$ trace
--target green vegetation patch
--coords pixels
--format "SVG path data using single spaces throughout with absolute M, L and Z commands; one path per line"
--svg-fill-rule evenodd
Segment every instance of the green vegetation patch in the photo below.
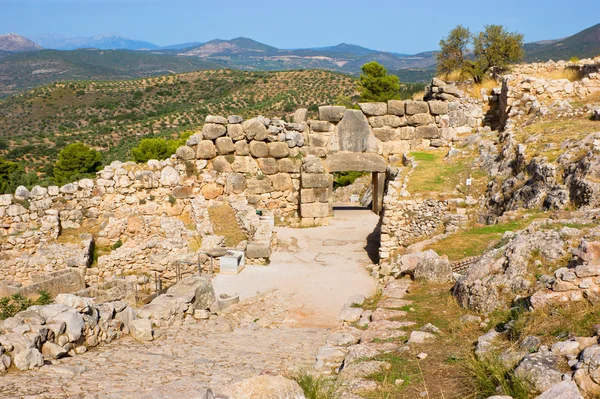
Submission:
M 213 224 L 213 230 L 215 235 L 224 236 L 225 238 L 225 243 L 227 247 L 235 247 L 242 241 L 247 239 L 245 235 L 239 226 L 232 208 L 229 203 L 223 203 L 223 204 L 207 208 L 208 210 L 210 219 Z

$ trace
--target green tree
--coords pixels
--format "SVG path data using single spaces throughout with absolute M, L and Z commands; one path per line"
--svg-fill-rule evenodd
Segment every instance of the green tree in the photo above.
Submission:
M 384 102 L 391 99 L 399 98 L 400 81 L 398 77 L 393 75 L 388 75 L 385 67 L 374 61 L 363 65 L 361 69 L 363 73 L 360 75 L 359 86 L 361 93 L 360 100 L 370 102 Z
M 20 165 L 14 162 L 4 160 L 3 158 L 0 158 L 0 193 L 5 193 L 9 192 L 13 185 L 13 178 L 14 174 L 22 171 Z
M 141 140 L 140 144 L 132 149 L 132 155 L 135 162 L 140 163 L 144 163 L 151 159 L 162 160 L 167 158 L 174 154 L 178 146 L 179 142 L 175 142 L 161 138 L 146 138 Z
M 469 52 L 469 48 L 468 47 L 471 40 L 471 34 L 468 28 L 458 25 L 448 35 L 446 39 L 442 39 L 439 44 L 441 50 L 436 56 L 438 73 L 446 75 L 456 71 L 463 72 L 466 57 Z
M 446 75 L 455 71 L 471 76 L 475 82 L 480 82 L 490 72 L 496 75 L 506 70 L 511 64 L 520 60 L 523 56 L 523 34 L 507 32 L 502 25 L 486 25 L 484 31 L 473 35 L 468 29 L 459 25 L 450 32 L 446 39 L 440 41 L 440 51 L 437 55 L 438 67 L 438 72 Z
M 64 184 L 79 178 L 88 177 L 92 177 L 95 172 L 98 171 L 102 164 L 102 154 L 81 143 L 74 143 L 67 146 L 59 153 L 58 160 L 55 165 L 53 170 L 55 181 L 59 184 Z
M 518 61 L 522 58 L 524 53 L 523 46 L 523 35 L 506 31 L 502 25 L 487 25 L 484 30 L 473 37 L 474 55 L 475 59 L 474 64 L 474 68 L 476 72 L 472 74 L 475 80 L 479 81 L 489 72 L 496 74 L 503 72 L 509 67 L 509 65 Z

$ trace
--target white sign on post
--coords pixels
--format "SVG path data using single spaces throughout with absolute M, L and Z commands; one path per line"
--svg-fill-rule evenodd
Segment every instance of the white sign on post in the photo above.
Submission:
M 466 181 L 466 185 L 469 186 L 471 185 L 472 181 L 472 179 L 471 178 L 467 178 Z

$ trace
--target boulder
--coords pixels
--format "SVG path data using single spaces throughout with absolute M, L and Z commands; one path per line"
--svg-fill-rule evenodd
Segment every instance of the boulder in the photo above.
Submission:
M 34 348 L 30 348 L 19 352 L 14 356 L 14 363 L 16 367 L 20 370 L 32 370 L 38 367 L 42 367 L 44 364 L 43 356 L 38 350 Z
M 329 154 L 324 162 L 326 167 L 329 172 L 355 171 L 376 172 L 385 172 L 387 168 L 387 164 L 384 158 L 377 154 L 360 153 L 350 152 L 336 152 L 338 153 Z
M 534 399 L 584 399 L 579 390 L 577 386 L 574 382 L 566 380 L 554 385 L 540 395 Z
M 167 294 L 189 297 L 194 309 L 208 309 L 215 300 L 216 298 L 211 281 L 205 278 L 198 276 L 194 276 L 183 279 L 167 290 Z
M 365 115 L 360 110 L 346 110 L 342 118 L 337 127 L 338 131 L 339 151 L 367 152 L 369 145 L 369 138 L 373 136 L 369 123 Z
M 196 158 L 196 152 L 190 147 L 186 145 L 184 146 L 180 146 L 176 151 L 176 156 L 181 159 L 186 160 L 192 160 Z
M 236 115 L 232 115 L 228 116 L 227 120 L 229 124 L 240 124 L 244 121 L 243 117 Z
M 161 171 L 160 180 L 161 184 L 165 186 L 174 186 L 178 184 L 179 182 L 179 174 L 177 170 L 171 166 L 167 166 Z
M 205 123 L 219 124 L 224 125 L 228 123 L 228 119 L 224 118 L 225 117 L 219 116 L 207 115 L 205 119 Z
M 220 137 L 215 140 L 215 146 L 218 154 L 223 155 L 230 154 L 234 152 L 235 148 L 231 137 Z
M 300 204 L 300 211 L 301 217 L 306 218 L 325 218 L 329 216 L 330 210 L 328 203 L 310 203 L 306 204 Z
M 154 338 L 154 333 L 152 323 L 149 319 L 138 319 L 130 322 L 129 325 L 130 333 L 134 339 L 142 342 L 147 341 L 152 341 Z
M 369 103 L 360 103 L 358 104 L 361 110 L 365 115 L 370 116 L 378 116 L 385 115 L 388 111 L 388 104 L 381 102 L 371 102 Z
M 289 149 L 288 144 L 281 142 L 275 142 L 271 143 L 268 143 L 268 153 L 270 157 L 279 159 L 280 158 L 284 158 L 288 156 L 289 154 Z
M 223 193 L 224 187 L 216 183 L 207 183 L 202 187 L 201 191 L 204 198 L 209 199 L 214 199 L 220 196 Z
M 413 126 L 421 126 L 435 123 L 435 118 L 431 115 L 428 113 L 420 113 L 418 114 L 412 115 L 407 118 L 407 121 L 408 125 Z
M 405 101 L 405 112 L 407 116 L 415 115 L 418 114 L 429 113 L 429 106 L 427 102 L 423 101 Z
M 264 123 L 257 118 L 253 118 L 243 122 L 242 125 L 244 131 L 249 140 L 253 139 L 256 140 L 261 141 L 265 140 L 269 135 L 269 133 Z
M 292 118 L 294 123 L 299 124 L 300 124 L 307 121 L 308 111 L 308 109 L 304 108 L 298 108 L 294 113 L 293 118 Z
M 251 157 L 247 156 L 235 156 L 234 162 L 231 164 L 233 172 L 241 173 L 256 174 L 259 170 L 257 162 Z
M 428 332 L 420 331 L 412 331 L 408 340 L 408 343 L 414 343 L 418 344 L 428 342 L 433 340 L 437 337 L 433 334 Z
M 214 145 L 213 141 L 209 140 L 202 140 L 197 146 L 196 158 L 201 159 L 210 159 L 215 158 L 217 154 L 215 145 Z
M 556 384 L 560 383 L 562 379 L 562 373 L 557 369 L 558 357 L 550 351 L 541 351 L 539 352 L 528 355 L 522 360 L 514 371 L 516 376 L 530 382 L 537 391 L 544 392 Z
M 258 158 L 257 161 L 259 167 L 263 174 L 267 175 L 271 175 L 276 174 L 278 170 L 277 165 L 277 161 L 273 158 Z
M 250 153 L 253 157 L 258 158 L 264 158 L 268 156 L 269 154 L 269 148 L 266 143 L 257 141 L 251 141 L 249 145 Z
M 226 193 L 229 194 L 233 193 L 238 194 L 242 193 L 246 187 L 246 179 L 244 174 L 238 173 L 231 173 L 227 175 L 226 189 Z
M 228 386 L 223 390 L 223 394 L 236 399 L 306 399 L 303 391 L 297 382 L 280 376 L 261 375 L 246 379 Z
M 429 106 L 429 109 L 431 114 L 436 115 L 443 115 L 448 113 L 448 103 L 444 101 L 430 101 L 428 102 Z
M 250 151 L 249 146 L 246 140 L 240 140 L 234 143 L 235 150 L 235 154 L 239 156 L 246 156 L 250 154 Z
M 331 177 L 329 174 L 315 174 L 303 173 L 301 176 L 301 184 L 302 188 L 326 188 L 330 187 Z
M 59 345 L 49 341 L 48 341 L 43 344 L 42 349 L 42 355 L 50 359 L 58 359 L 67 356 L 68 351 Z
M 318 371 L 325 374 L 329 374 L 338 373 L 344 361 L 345 357 L 348 352 L 348 349 L 344 347 L 328 346 L 323 346 L 317 351 L 316 358 L 316 362 L 314 368 Z
M 596 121 L 600 121 L 600 108 L 594 108 L 592 111 L 591 120 Z
M 334 130 L 334 125 L 331 123 L 327 121 L 315 120 L 309 120 L 308 123 L 310 127 L 313 132 L 319 132 L 323 133 L 330 132 Z
M 16 189 L 15 194 L 15 198 L 18 200 L 27 200 L 30 198 L 31 194 L 29 190 L 24 186 L 18 186 Z
M 226 127 L 220 124 L 210 123 L 206 123 L 203 128 L 202 133 L 202 135 L 204 139 L 213 140 L 226 134 L 227 131 Z
M 270 193 L 274 190 L 270 179 L 263 175 L 262 178 L 250 178 L 246 180 L 247 192 L 251 194 L 261 194 Z
M 274 191 L 284 191 L 291 190 L 293 187 L 292 180 L 289 174 L 285 173 L 279 173 L 272 176 L 268 176 L 272 183 Z
M 340 121 L 344 115 L 346 108 L 343 106 L 319 106 L 319 119 L 325 121 L 336 123 Z
M 251 241 L 247 243 L 246 252 L 246 258 L 252 259 L 261 258 L 269 258 L 271 255 L 271 247 L 269 241 Z
M 231 138 L 233 141 L 237 141 L 241 140 L 245 138 L 245 133 L 243 128 L 241 124 L 231 124 L 227 126 L 227 136 Z
M 400 116 L 404 116 L 405 114 L 405 105 L 404 101 L 398 100 L 389 100 L 387 106 L 388 104 L 388 113 L 392 115 Z
M 440 257 L 432 250 L 427 250 L 425 254 L 419 261 L 413 271 L 413 277 L 417 280 L 439 283 L 443 283 L 453 281 L 452 267 L 447 258 Z

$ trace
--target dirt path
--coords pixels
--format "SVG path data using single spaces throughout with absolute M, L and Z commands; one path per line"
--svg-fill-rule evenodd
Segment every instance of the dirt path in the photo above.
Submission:
M 0 379 L 0 398 L 56 398 L 85 399 L 166 397 L 158 389 L 169 390 L 170 384 L 183 384 L 191 392 L 198 384 L 211 386 L 216 392 L 232 382 L 263 373 L 283 373 L 312 365 L 317 351 L 333 328 L 339 326 L 338 313 L 349 296 L 356 294 L 370 295 L 376 287 L 376 280 L 370 277 L 364 267 L 371 262 L 366 251 L 368 237 L 375 228 L 378 218 L 367 210 L 340 210 L 329 226 L 309 229 L 278 229 L 278 235 L 283 244 L 281 251 L 275 253 L 269 266 L 251 266 L 236 276 L 218 276 L 213 280 L 217 293 L 239 293 L 243 302 L 227 310 L 224 314 L 204 322 L 168 327 L 160 338 L 150 343 L 142 343 L 126 338 L 75 357 L 61 359 L 32 372 L 13 371 Z

